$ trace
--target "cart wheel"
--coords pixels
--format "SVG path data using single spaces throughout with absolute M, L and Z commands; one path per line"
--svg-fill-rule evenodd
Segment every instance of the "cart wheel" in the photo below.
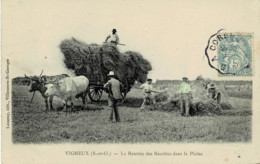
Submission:
M 91 101 L 96 102 L 97 102 L 101 99 L 103 91 L 101 88 L 91 87 L 90 90 L 89 94 L 88 94 Z

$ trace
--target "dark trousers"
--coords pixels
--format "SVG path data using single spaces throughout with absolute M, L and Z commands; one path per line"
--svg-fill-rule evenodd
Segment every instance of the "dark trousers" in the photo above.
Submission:
M 119 123 L 120 119 L 118 108 L 118 104 L 119 100 L 112 99 L 108 100 L 110 101 L 109 105 L 111 109 L 110 119 L 112 122 L 113 118 L 113 113 L 115 113 L 115 118 L 117 123 L 118 121 Z

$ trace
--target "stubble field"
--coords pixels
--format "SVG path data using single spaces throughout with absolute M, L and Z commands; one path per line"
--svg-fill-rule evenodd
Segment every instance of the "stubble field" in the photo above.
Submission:
M 35 95 L 31 109 L 29 105 L 32 94 L 28 92 L 29 86 L 13 85 L 12 92 L 12 139 L 14 143 L 62 143 L 66 142 L 71 143 L 165 143 L 176 142 L 181 143 L 185 142 L 194 143 L 198 142 L 201 143 L 239 142 L 251 142 L 252 103 L 252 99 L 248 98 L 230 97 L 230 101 L 235 109 L 221 111 L 221 115 L 204 116 L 181 117 L 178 111 L 167 112 L 158 110 L 152 111 L 145 110 L 140 112 L 140 106 L 142 102 L 142 97 L 139 89 L 132 89 L 128 94 L 125 103 L 118 107 L 121 119 L 121 123 L 111 122 L 109 120 L 110 111 L 107 105 L 106 98 L 106 94 L 103 95 L 101 102 L 96 103 L 88 101 L 88 110 L 80 110 L 81 101 L 76 100 L 76 112 L 67 115 L 59 109 L 62 105 L 60 99 L 54 98 L 54 106 L 59 111 L 52 111 L 44 112 L 45 104 L 44 100 L 38 92 Z

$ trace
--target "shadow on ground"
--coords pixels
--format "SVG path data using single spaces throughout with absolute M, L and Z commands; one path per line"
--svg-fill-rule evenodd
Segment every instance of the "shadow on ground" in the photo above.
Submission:
M 119 106 L 128 107 L 139 108 L 141 105 L 143 101 L 143 99 L 141 98 L 126 98 L 124 102 L 119 104 L 121 105 Z M 107 100 L 101 100 L 98 102 L 90 102 L 87 104 L 91 104 L 99 106 L 106 106 L 108 105 Z
M 91 104 L 88 104 L 86 109 L 85 110 L 82 106 L 78 105 L 80 106 L 74 106 L 74 110 L 75 112 L 80 111 L 85 111 L 83 110 L 88 111 L 93 111 L 100 110 L 104 109 L 104 108 L 100 106 L 96 106 Z M 58 108 L 57 106 L 56 111 L 63 111 L 63 107 L 61 106 L 59 107 Z M 71 106 L 66 107 L 69 108 L 71 108 Z

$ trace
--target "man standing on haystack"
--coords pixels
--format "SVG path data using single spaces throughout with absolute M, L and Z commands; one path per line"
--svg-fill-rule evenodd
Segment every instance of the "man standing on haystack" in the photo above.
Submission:
M 155 104 L 155 101 L 153 97 L 152 92 L 157 92 L 153 90 L 152 81 L 152 79 L 147 79 L 147 83 L 142 84 L 140 87 L 142 90 L 143 88 L 143 95 L 144 93 L 143 97 L 144 95 L 143 100 L 144 98 L 142 105 L 141 104 L 141 109 L 144 109 L 146 105 L 148 98 L 151 103 L 152 101 L 152 104 Z
M 121 99 L 122 99 L 121 90 L 123 89 L 123 85 L 121 84 L 119 80 L 117 80 L 115 75 L 113 71 L 110 71 L 108 75 L 108 76 L 110 79 L 104 86 L 104 88 L 108 90 L 108 105 L 111 109 L 110 121 L 113 121 L 113 113 L 114 111 L 115 115 L 116 122 L 120 122 L 120 118 L 118 110 L 118 104 Z
M 117 32 L 116 29 L 113 29 L 112 32 L 112 34 L 108 35 L 105 41 L 106 43 L 107 41 L 113 44 L 114 45 L 120 44 L 119 43 L 119 38 L 117 34 L 115 33 Z
M 181 112 L 182 116 L 184 116 L 184 112 L 185 112 L 185 116 L 189 116 L 190 114 L 189 115 L 190 103 L 191 98 L 192 100 L 191 87 L 189 83 L 188 84 L 188 79 L 187 77 L 183 77 L 183 81 L 180 85 L 179 88 L 180 100 L 180 104 Z

